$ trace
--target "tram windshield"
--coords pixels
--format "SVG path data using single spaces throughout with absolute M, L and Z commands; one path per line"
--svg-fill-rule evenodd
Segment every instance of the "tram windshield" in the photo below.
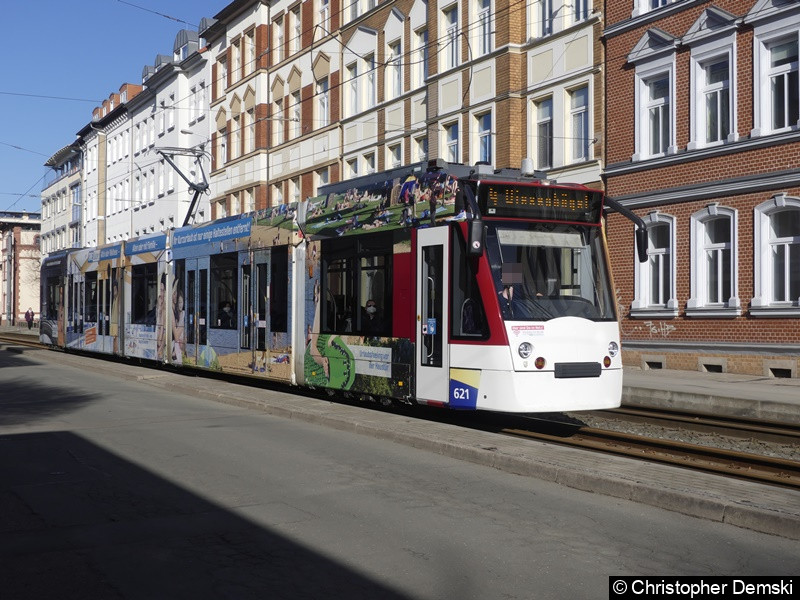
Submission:
M 610 282 L 601 228 L 556 224 L 492 224 L 488 227 L 486 248 L 503 317 L 509 321 L 543 321 L 566 316 L 580 317 L 596 321 L 616 320 L 616 310 Z

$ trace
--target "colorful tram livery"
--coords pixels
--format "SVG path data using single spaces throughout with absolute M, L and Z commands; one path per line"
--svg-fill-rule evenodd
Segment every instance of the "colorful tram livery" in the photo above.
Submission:
M 582 186 L 558 184 L 518 170 L 430 162 L 330 185 L 306 201 L 182 228 L 105 247 L 69 251 L 45 258 L 42 269 L 43 342 L 56 346 L 264 378 L 288 384 L 328 389 L 363 398 L 507 412 L 543 412 L 614 407 L 620 404 L 622 378 L 618 321 L 602 219 L 603 193 Z M 640 220 L 635 219 L 640 247 L 647 235 Z

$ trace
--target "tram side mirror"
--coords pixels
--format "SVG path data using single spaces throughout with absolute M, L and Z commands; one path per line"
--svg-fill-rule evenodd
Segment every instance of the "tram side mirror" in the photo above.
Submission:
M 484 250 L 486 229 L 483 224 L 481 219 L 475 219 L 468 222 L 468 245 L 467 254 L 470 256 L 481 256 Z
M 638 258 L 640 262 L 645 262 L 647 259 L 647 254 L 648 238 L 647 229 L 642 227 L 636 227 L 635 232 L 636 243 Z

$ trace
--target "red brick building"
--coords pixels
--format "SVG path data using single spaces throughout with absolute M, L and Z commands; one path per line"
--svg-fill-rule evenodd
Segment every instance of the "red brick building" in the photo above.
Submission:
M 649 228 L 648 261 L 635 261 L 633 226 L 618 214 L 609 217 L 609 239 L 621 312 L 625 364 L 635 366 L 797 377 L 800 371 L 800 83 L 798 79 L 798 46 L 800 42 L 800 3 L 796 0 L 626 0 L 605 3 L 606 97 L 606 182 L 608 194 L 644 218 Z

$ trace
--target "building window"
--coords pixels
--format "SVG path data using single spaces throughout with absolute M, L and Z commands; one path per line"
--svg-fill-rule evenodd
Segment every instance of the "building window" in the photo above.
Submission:
M 671 121 L 670 104 L 670 89 L 668 76 L 660 76 L 646 82 L 647 95 L 645 107 L 647 118 L 647 149 L 651 156 L 665 154 L 670 144 Z
M 375 173 L 376 169 L 375 158 L 375 154 L 373 153 L 364 154 L 365 174 L 370 174 Z
M 293 137 L 300 137 L 302 129 L 301 116 L 301 95 L 299 90 L 291 94 L 292 102 L 292 117 L 291 115 L 292 123 Z
M 324 168 L 320 169 L 315 172 L 315 189 L 314 191 L 315 195 L 319 193 L 319 188 L 328 184 L 329 182 L 329 171 L 328 166 Z
M 317 95 L 317 126 L 321 128 L 326 127 L 329 123 L 329 85 L 327 77 L 317 81 L 316 97 Z
M 455 163 L 460 161 L 459 142 L 459 132 L 458 121 L 444 126 L 445 136 L 445 154 L 447 162 L 453 162 Z
M 705 64 L 702 68 L 704 77 L 704 84 L 702 92 L 704 103 L 703 117 L 705 122 L 705 142 L 708 143 L 725 141 L 730 133 L 730 80 L 728 59 L 724 59 Z
M 736 250 L 737 214 L 735 210 L 712 204 L 692 215 L 691 223 L 691 297 L 687 303 L 687 316 L 726 316 L 720 310 L 730 311 L 729 317 L 739 315 L 739 303 L 737 295 L 737 263 Z M 696 315 L 691 312 L 698 309 Z
M 401 144 L 397 144 L 393 145 L 390 145 L 387 150 L 387 161 L 390 168 L 400 167 L 402 163 Z
M 274 109 L 272 121 L 273 141 L 273 145 L 278 145 L 284 142 L 284 135 L 285 127 L 283 107 L 283 97 L 275 100 L 274 105 Z
M 330 32 L 330 25 L 329 21 L 330 15 L 330 0 L 319 0 L 318 11 L 318 23 L 322 29 L 322 34 L 325 35 Z
M 234 159 L 240 157 L 242 145 L 242 138 L 241 115 L 236 113 L 233 117 L 232 122 L 233 135 L 231 153 L 231 158 Z
M 476 5 L 476 14 L 477 28 L 476 32 L 477 38 L 477 51 L 478 55 L 482 56 L 491 52 L 491 0 L 477 0 Z
M 635 298 L 630 310 L 634 316 L 647 316 L 655 311 L 660 315 L 667 313 L 671 316 L 677 315 L 677 301 L 675 297 L 675 217 L 654 212 L 645 218 L 648 234 L 647 262 L 638 263 L 635 273 Z
M 540 36 L 545 36 L 553 33 L 554 10 L 553 9 L 553 0 L 539 0 L 539 9 L 538 13 L 540 28 Z
M 755 212 L 754 248 L 755 255 L 754 262 L 755 295 L 751 303 L 751 313 L 756 316 L 763 315 L 771 316 L 787 314 L 793 316 L 800 316 L 800 199 L 781 194 L 777 194 L 770 200 L 756 207 Z
M 358 177 L 358 158 L 354 158 L 346 161 L 347 167 L 347 171 L 350 178 Z
M 424 136 L 420 137 L 414 139 L 415 155 L 416 161 L 423 162 L 428 160 L 428 138 Z
M 299 52 L 301 49 L 302 43 L 302 31 L 301 8 L 302 7 L 298 6 L 290 11 L 292 30 L 292 37 L 290 41 L 291 48 L 293 53 Z
M 349 116 L 353 116 L 359 113 L 359 91 L 358 70 L 357 63 L 352 64 L 347 66 L 348 89 L 349 103 Z
M 273 193 L 272 202 L 272 206 L 278 206 L 284 204 L 283 195 L 282 184 L 279 183 L 272 186 Z
M 570 115 L 572 143 L 572 161 L 584 161 L 589 159 L 589 146 L 590 142 L 589 129 L 589 121 L 588 104 L 589 100 L 588 87 L 583 87 L 570 92 Z
M 371 108 L 375 106 L 376 102 L 377 89 L 376 82 L 376 67 L 374 54 L 371 54 L 365 57 L 366 80 L 365 101 L 365 108 Z
M 492 164 L 492 114 L 489 112 L 482 115 L 476 116 L 477 128 L 478 160 L 484 162 Z
M 256 59 L 255 36 L 254 29 L 245 34 L 244 40 L 245 48 L 245 74 L 249 74 L 255 71 L 256 67 Z
M 284 46 L 285 42 L 284 35 L 284 25 L 283 16 L 274 21 L 273 26 L 273 36 L 275 41 L 273 57 L 275 65 L 284 59 Z
M 417 88 L 423 85 L 428 76 L 428 33 L 427 29 L 423 29 L 415 31 L 415 79 L 414 83 Z
M 443 37 L 445 46 L 443 54 L 444 58 L 444 70 L 452 69 L 458 65 L 458 5 L 454 5 L 442 10 L 444 27 Z
M 255 108 L 250 108 L 245 113 L 245 132 L 246 138 L 245 151 L 249 153 L 255 151 Z
M 217 156 L 217 168 L 221 168 L 227 161 L 227 127 L 223 127 L 218 130 L 217 141 L 218 139 L 217 148 L 218 149 Z
M 536 142 L 537 146 L 536 157 L 537 168 L 543 169 L 547 169 L 553 166 L 553 103 L 551 97 L 536 103 L 535 107 L 536 113 Z
M 299 176 L 294 178 L 290 179 L 291 197 L 291 202 L 299 203 L 301 199 L 301 181 Z
M 387 100 L 398 98 L 402 93 L 402 80 L 401 57 L 401 44 L 399 40 L 388 44 L 388 56 L 386 68 L 386 88 L 390 95 Z
M 589 0 L 573 0 L 573 22 L 577 23 L 578 22 L 588 19 L 588 10 Z
M 769 70 L 771 129 L 776 130 L 796 126 L 798 122 L 798 109 L 799 105 L 798 96 L 800 89 L 798 79 L 798 42 L 795 38 L 781 41 L 769 45 Z

